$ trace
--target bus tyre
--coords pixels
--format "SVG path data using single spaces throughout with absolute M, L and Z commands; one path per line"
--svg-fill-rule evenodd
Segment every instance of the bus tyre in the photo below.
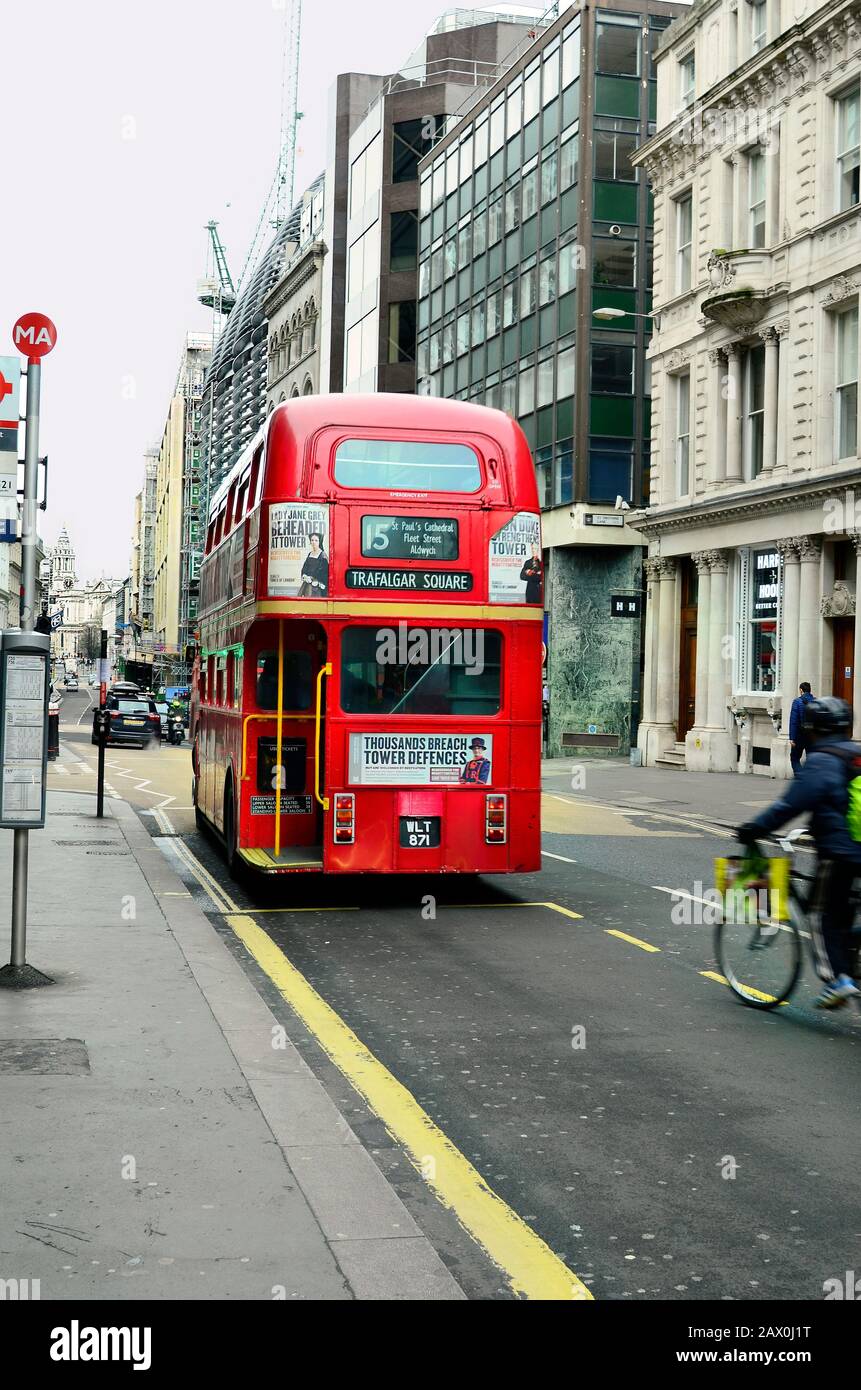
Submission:
M 225 787 L 224 808 L 224 820 L 223 818 L 225 851 L 227 866 L 232 876 L 238 877 L 241 863 L 237 850 L 237 844 L 233 788 L 232 782 L 229 778 Z

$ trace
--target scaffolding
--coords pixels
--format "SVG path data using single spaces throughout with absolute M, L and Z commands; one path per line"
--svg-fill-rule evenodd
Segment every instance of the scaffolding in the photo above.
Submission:
M 185 685 L 190 681 L 190 649 L 196 644 L 199 598 L 199 580 L 206 526 L 206 493 L 202 447 L 203 375 L 211 357 L 212 339 L 209 335 L 197 338 L 190 335 L 177 382 L 176 394 L 182 396 L 184 422 L 183 441 L 181 556 L 177 653 L 154 653 L 154 671 L 158 667 L 166 683 Z

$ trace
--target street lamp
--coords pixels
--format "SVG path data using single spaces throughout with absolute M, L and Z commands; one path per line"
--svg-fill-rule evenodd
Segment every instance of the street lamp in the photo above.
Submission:
M 660 329 L 660 313 L 643 313 L 635 311 L 629 311 L 616 307 L 604 306 L 593 310 L 593 317 L 602 321 L 611 321 L 626 317 L 638 317 L 652 320 L 656 333 Z

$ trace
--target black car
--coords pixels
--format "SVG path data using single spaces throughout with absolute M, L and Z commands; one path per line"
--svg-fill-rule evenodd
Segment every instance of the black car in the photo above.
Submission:
M 138 744 L 144 748 L 159 743 L 161 738 L 161 720 L 154 701 L 146 699 L 139 695 L 111 692 L 107 698 L 106 705 L 110 720 L 109 744 Z M 98 711 L 94 711 L 92 743 L 97 744 L 96 722 Z

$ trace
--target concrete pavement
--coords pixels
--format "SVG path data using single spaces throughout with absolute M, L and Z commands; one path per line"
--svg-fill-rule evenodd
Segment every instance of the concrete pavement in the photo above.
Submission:
M 47 827 L 31 834 L 29 960 L 57 981 L 46 989 L 0 992 L 0 1110 L 3 1116 L 3 1201 L 0 1216 L 0 1278 L 40 1279 L 42 1299 L 85 1298 L 336 1299 L 365 1298 L 460 1299 L 463 1293 L 381 1172 L 131 809 L 119 798 L 108 801 L 105 820 L 95 820 L 92 794 L 50 791 Z M 0 899 L 8 902 L 11 889 L 11 836 L 0 839 Z
M 747 775 L 693 772 L 632 766 L 627 759 L 585 759 L 584 758 L 545 759 L 542 764 L 542 784 L 545 792 L 577 796 L 585 802 L 595 802 L 637 810 L 693 818 L 718 827 L 734 827 L 753 816 L 780 796 L 787 784 L 786 780 Z

